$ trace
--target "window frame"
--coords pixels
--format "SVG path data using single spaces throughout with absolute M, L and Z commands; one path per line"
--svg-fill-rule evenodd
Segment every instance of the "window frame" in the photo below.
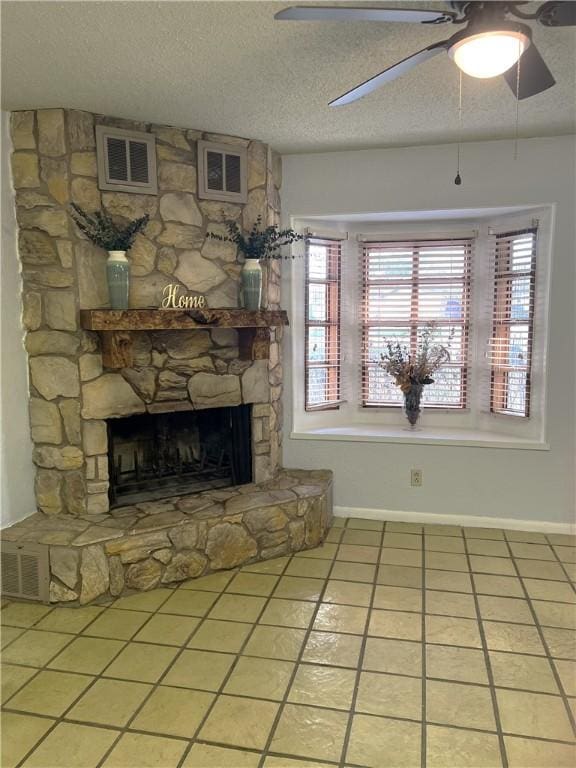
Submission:
M 463 319 L 449 322 L 435 322 L 441 328 L 460 327 L 462 331 L 462 341 L 460 362 L 445 364 L 441 367 L 460 370 L 460 396 L 458 405 L 451 405 L 447 403 L 425 403 L 425 409 L 456 411 L 464 411 L 468 408 L 469 390 L 469 359 L 471 315 L 472 271 L 475 237 L 447 237 L 420 236 L 409 238 L 392 238 L 378 241 L 367 240 L 360 243 L 361 285 L 362 350 L 360 363 L 361 369 L 361 407 L 366 409 L 383 408 L 402 408 L 401 396 L 397 402 L 384 401 L 376 402 L 366 400 L 366 392 L 369 367 L 374 366 L 367 361 L 369 344 L 368 337 L 370 328 L 407 328 L 410 332 L 410 342 L 411 352 L 415 353 L 419 336 L 419 330 L 428 323 L 421 316 L 420 290 L 422 286 L 433 285 L 462 284 Z M 369 289 L 371 285 L 391 286 L 395 284 L 402 285 L 410 289 L 410 319 L 406 321 L 387 319 L 380 322 L 367 320 Z M 382 278 L 370 281 L 369 276 L 370 250 L 391 248 L 395 246 L 407 250 L 412 249 L 411 264 L 411 278 L 401 283 L 396 280 Z M 463 245 L 465 252 L 463 258 L 463 272 L 461 278 L 451 278 L 446 274 L 433 277 L 422 277 L 419 272 L 422 248 L 448 247 L 450 243 Z
M 339 410 L 341 402 L 341 241 L 336 239 L 311 235 L 307 240 L 305 254 L 304 287 L 304 407 L 307 412 L 323 410 Z M 329 398 L 315 403 L 310 401 L 310 374 L 313 369 L 326 368 L 328 373 L 327 392 L 335 392 L 335 398 Z M 309 358 L 309 332 L 311 328 L 325 328 L 327 335 L 326 346 L 329 354 L 322 362 L 315 365 Z M 326 321 L 309 320 L 309 287 L 312 285 L 324 286 L 325 292 Z M 327 247 L 327 266 L 325 279 L 310 277 L 310 245 Z M 335 349 L 336 362 L 329 362 Z
M 514 366 L 499 364 L 494 360 L 496 354 L 492 353 L 490 361 L 490 413 L 517 418 L 530 418 L 531 399 L 532 353 L 534 341 L 535 310 L 536 304 L 536 279 L 538 244 L 538 226 L 493 234 L 494 241 L 493 246 L 494 272 L 493 276 L 492 345 L 496 339 L 504 338 L 501 334 L 506 333 L 506 345 L 510 344 L 511 332 L 515 325 L 528 326 L 526 351 L 527 365 L 516 368 L 525 371 L 525 403 L 523 412 L 507 408 L 508 385 L 507 374 L 515 370 Z M 531 264 L 529 270 L 512 271 L 511 260 L 513 256 L 509 247 L 499 248 L 499 240 L 511 242 L 511 238 L 521 237 L 530 233 L 533 237 L 531 252 Z M 527 278 L 529 285 L 529 300 L 528 319 L 513 320 L 511 298 L 514 280 Z M 495 405 L 496 398 L 501 402 Z M 503 261 L 505 269 L 501 269 Z

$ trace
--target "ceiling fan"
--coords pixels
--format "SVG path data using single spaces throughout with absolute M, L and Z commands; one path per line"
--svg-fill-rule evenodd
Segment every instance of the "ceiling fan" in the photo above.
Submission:
M 528 24 L 508 19 L 509 14 L 524 21 L 536 21 L 547 27 L 576 26 L 576 3 L 568 0 L 554 0 L 544 3 L 533 13 L 528 14 L 518 9 L 524 2 L 448 2 L 451 10 L 439 11 L 411 8 L 352 7 L 338 6 L 297 6 L 286 8 L 275 15 L 276 20 L 398 22 L 417 23 L 430 25 L 451 24 L 467 24 L 464 28 L 445 40 L 434 43 L 388 68 L 330 102 L 330 106 L 346 105 L 366 95 L 440 53 L 447 52 L 463 72 L 477 78 L 489 78 L 502 74 L 516 97 L 523 100 L 554 86 L 555 79 L 532 40 L 532 31 Z

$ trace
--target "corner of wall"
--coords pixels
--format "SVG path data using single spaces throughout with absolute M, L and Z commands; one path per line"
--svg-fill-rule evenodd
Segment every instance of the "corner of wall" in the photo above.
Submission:
M 10 113 L 2 111 L 1 115 L 0 134 L 1 141 L 0 162 L 2 184 L 1 195 L 1 275 L 0 279 L 1 297 L 0 332 L 0 477 L 1 485 L 0 508 L 0 527 L 4 528 L 34 513 L 36 509 L 32 481 L 34 474 L 28 412 L 27 360 L 23 341 L 24 333 L 21 321 L 21 296 L 22 286 L 17 248 L 17 233 L 15 211 L 15 201 L 10 170 L 11 141 L 10 136 Z

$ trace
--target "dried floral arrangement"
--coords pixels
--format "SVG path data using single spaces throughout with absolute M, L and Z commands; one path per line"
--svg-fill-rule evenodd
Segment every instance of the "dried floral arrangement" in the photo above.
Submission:
M 273 260 L 287 258 L 294 258 L 294 254 L 285 257 L 282 252 L 282 247 L 300 241 L 308 239 L 308 235 L 303 235 L 290 228 L 281 229 L 276 225 L 271 225 L 262 229 L 262 217 L 258 216 L 247 236 L 246 237 L 236 221 L 230 221 L 224 222 L 229 234 L 223 235 L 212 232 L 207 233 L 210 238 L 224 242 L 233 242 L 246 259 Z
M 144 229 L 150 219 L 148 214 L 132 221 L 125 228 L 118 225 L 106 211 L 96 211 L 90 215 L 78 205 L 72 202 L 71 207 L 71 216 L 77 226 L 83 234 L 96 245 L 108 251 L 127 251 L 132 245 L 137 234 Z
M 386 352 L 381 354 L 379 365 L 382 369 L 392 376 L 404 394 L 408 393 L 413 385 L 425 385 L 434 383 L 432 376 L 442 365 L 450 360 L 449 348 L 454 334 L 454 329 L 451 330 L 446 346 L 434 343 L 435 323 L 428 323 L 419 335 L 415 354 L 405 345 L 387 340 L 386 345 Z

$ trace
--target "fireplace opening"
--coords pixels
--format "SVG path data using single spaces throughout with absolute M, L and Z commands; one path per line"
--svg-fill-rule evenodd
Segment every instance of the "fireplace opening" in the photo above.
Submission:
M 140 415 L 108 421 L 108 449 L 110 484 L 109 496 L 112 507 L 252 482 L 251 427 L 251 405 L 236 406 L 184 412 Z

